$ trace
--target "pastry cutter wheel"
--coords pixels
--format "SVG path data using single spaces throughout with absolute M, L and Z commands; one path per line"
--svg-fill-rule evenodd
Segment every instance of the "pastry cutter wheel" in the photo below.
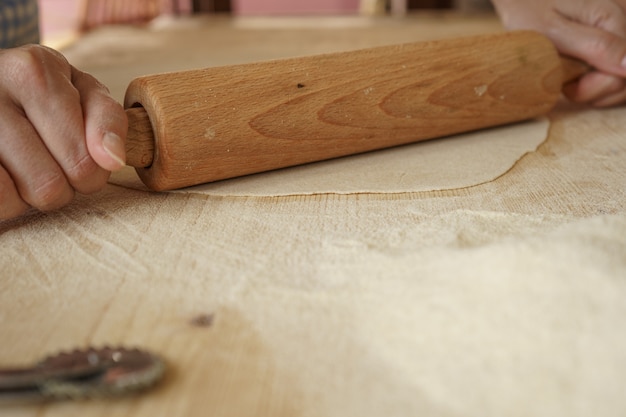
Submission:
M 163 375 L 165 368 L 164 362 L 157 356 L 144 350 L 105 347 L 100 349 L 92 348 L 60 353 L 46 358 L 30 368 L 12 369 L 0 369 L 0 404 L 30 402 L 54 399 L 73 399 L 116 396 L 142 390 L 155 384 Z

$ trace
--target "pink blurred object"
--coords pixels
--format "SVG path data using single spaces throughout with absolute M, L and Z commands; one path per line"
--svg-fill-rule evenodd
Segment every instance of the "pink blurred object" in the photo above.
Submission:
M 358 12 L 359 8 L 359 0 L 233 0 L 232 5 L 234 12 L 239 15 L 295 15 L 318 14 L 354 14 Z

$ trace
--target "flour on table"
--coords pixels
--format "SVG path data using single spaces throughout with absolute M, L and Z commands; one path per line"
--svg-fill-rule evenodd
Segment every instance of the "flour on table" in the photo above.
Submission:
M 225 196 L 278 196 L 319 194 L 388 193 L 418 192 L 464 188 L 492 181 L 510 170 L 516 162 L 526 154 L 535 151 L 546 138 L 549 126 L 547 117 L 522 123 L 469 133 L 372 152 L 237 178 L 215 182 L 173 191 L 180 193 L 194 193 Z M 127 187 L 145 189 L 132 169 L 127 169 L 112 175 L 110 182 Z

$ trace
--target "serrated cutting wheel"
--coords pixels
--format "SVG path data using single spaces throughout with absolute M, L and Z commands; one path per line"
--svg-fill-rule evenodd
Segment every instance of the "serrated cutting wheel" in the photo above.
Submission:
M 29 368 L 0 370 L 0 400 L 79 398 L 85 398 L 115 396 L 139 391 L 154 385 L 164 375 L 165 365 L 161 358 L 151 353 L 142 350 L 117 347 L 105 347 L 103 348 L 92 348 L 60 353 L 46 358 L 33 367 Z

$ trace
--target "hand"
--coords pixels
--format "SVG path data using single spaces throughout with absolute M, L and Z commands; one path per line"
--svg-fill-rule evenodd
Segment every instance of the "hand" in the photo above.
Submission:
M 553 41 L 560 53 L 580 59 L 590 64 L 595 69 L 564 88 L 565 95 L 574 102 L 587 103 L 600 107 L 612 106 L 626 102 L 626 5 L 626 0 L 492 0 L 495 7 L 505 27 L 509 29 L 531 29 L 542 33 Z
M 44 211 L 58 208 L 70 202 L 76 192 L 88 194 L 95 192 L 104 187 L 111 171 L 118 170 L 124 165 L 125 153 L 124 143 L 128 122 L 122 106 L 111 98 L 106 87 L 91 76 L 72 67 L 60 53 L 42 46 L 32 45 L 0 51 L 0 220 L 18 216 L 31 207 Z

